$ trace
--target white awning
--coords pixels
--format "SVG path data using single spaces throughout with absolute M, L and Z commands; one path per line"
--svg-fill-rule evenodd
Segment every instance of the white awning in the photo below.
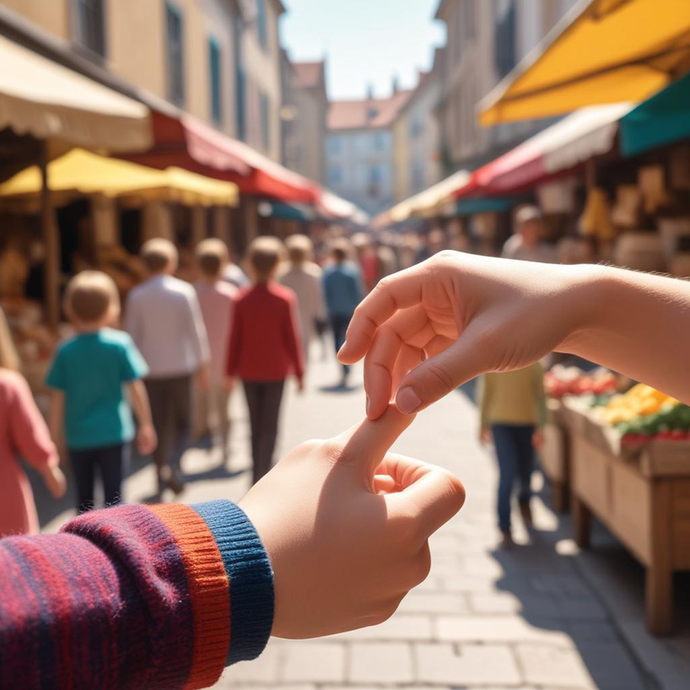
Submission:
M 151 147 L 153 140 L 149 109 L 144 105 L 48 59 L 0 35 L 0 129 L 10 128 L 19 135 L 28 134 L 40 139 L 51 139 L 86 148 L 99 148 L 114 152 L 139 151 Z

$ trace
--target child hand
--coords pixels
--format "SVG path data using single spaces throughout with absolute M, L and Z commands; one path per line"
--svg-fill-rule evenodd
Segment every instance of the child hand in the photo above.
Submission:
M 532 439 L 532 443 L 533 447 L 537 449 L 541 448 L 544 442 L 544 434 L 542 428 L 538 428 L 533 432 Z
M 44 483 L 54 499 L 60 499 L 65 494 L 67 487 L 67 481 L 65 476 L 59 466 L 55 465 L 46 468 L 43 474 Z
M 429 536 L 459 511 L 466 495 L 459 479 L 443 469 L 387 451 L 412 420 L 391 406 L 378 421 L 365 420 L 339 436 L 325 441 L 310 441 L 297 447 L 250 490 L 240 503 L 258 531 L 269 554 L 275 576 L 276 604 L 272 635 L 287 638 L 310 638 L 381 623 L 392 615 L 407 592 L 426 578 L 430 567 Z
M 158 444 L 157 435 L 154 428 L 151 424 L 143 424 L 138 428 L 136 441 L 139 454 L 143 456 L 147 456 L 154 452 Z
M 479 433 L 479 440 L 482 445 L 489 445 L 491 442 L 491 433 L 489 428 L 485 427 L 481 427 Z
M 300 393 L 304 392 L 304 382 L 303 378 L 298 378 L 297 381 L 297 392 Z

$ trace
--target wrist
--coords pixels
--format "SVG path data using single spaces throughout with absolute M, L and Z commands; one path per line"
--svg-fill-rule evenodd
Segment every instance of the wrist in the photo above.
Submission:
M 563 267 L 567 272 L 563 296 L 563 313 L 567 314 L 570 320 L 565 337 L 557 349 L 562 352 L 583 356 L 587 349 L 587 344 L 595 337 L 598 330 L 605 328 L 615 290 L 615 286 L 619 281 L 619 271 L 606 266 L 584 264 Z

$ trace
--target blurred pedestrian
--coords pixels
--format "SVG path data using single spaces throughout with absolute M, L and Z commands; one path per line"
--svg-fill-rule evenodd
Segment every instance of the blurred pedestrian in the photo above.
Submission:
M 480 384 L 480 439 L 485 444 L 493 437 L 499 469 L 499 479 L 497 503 L 499 528 L 502 535 L 502 545 L 507 548 L 513 545 L 511 522 L 511 502 L 516 482 L 519 487 L 518 503 L 523 522 L 528 529 L 532 526 L 531 499 L 531 479 L 534 463 L 534 448 L 540 446 L 543 440 L 542 429 L 546 419 L 546 402 L 543 380 L 545 371 L 538 362 L 527 367 L 509 372 L 484 374 Z
M 538 207 L 529 204 L 518 210 L 515 216 L 515 232 L 504 244 L 502 254 L 503 258 L 552 263 L 556 260 L 556 251 L 544 242 L 545 231 L 542 213 Z
M 225 371 L 227 359 L 227 351 L 234 308 L 234 301 L 239 292 L 238 287 L 222 279 L 224 270 L 229 260 L 228 249 L 224 242 L 219 239 L 211 238 L 198 243 L 195 254 L 201 279 L 194 283 L 209 341 L 211 362 L 209 384 L 205 389 L 195 388 L 194 413 L 194 438 L 201 438 L 211 432 L 215 432 L 220 439 L 223 460 L 228 460 L 230 421 L 228 406 L 229 402 L 229 386 L 226 381 Z
M 364 233 L 359 232 L 352 236 L 352 247 L 354 250 L 357 263 L 361 272 L 361 277 L 366 293 L 370 292 L 375 286 L 380 278 L 380 269 L 375 247 L 368 236 Z
M 19 456 L 39 471 L 46 486 L 55 498 L 61 498 L 66 489 L 66 480 L 59 466 L 59 456 L 45 423 L 36 405 L 26 380 L 19 372 L 19 358 L 11 338 L 4 312 L 0 308 L 0 537 L 12 534 L 37 534 L 39 530 L 38 518 L 30 483 L 19 462 Z
M 240 266 L 229 259 L 223 270 L 222 279 L 240 289 L 247 287 L 250 283 L 250 280 Z
M 297 301 L 303 348 L 306 362 L 309 356 L 309 348 L 313 337 L 318 334 L 327 319 L 323 296 L 321 281 L 323 270 L 313 262 L 313 245 L 311 239 L 305 235 L 296 234 L 287 238 L 285 243 L 289 262 L 286 270 L 279 275 L 279 282 L 293 291 L 297 297 Z
M 278 431 L 279 413 L 285 381 L 291 374 L 296 377 L 299 391 L 303 390 L 304 362 L 299 330 L 296 296 L 291 290 L 274 282 L 284 246 L 275 237 L 259 237 L 252 242 L 248 250 L 247 263 L 254 282 L 251 288 L 244 290 L 236 300 L 227 364 L 227 376 L 242 379 L 250 418 L 254 484 L 270 470 Z
M 331 255 L 333 263 L 324 270 L 323 279 L 324 294 L 335 345 L 336 354 L 344 342 L 348 325 L 357 306 L 363 297 L 359 272 L 356 266 L 347 260 L 349 255 L 349 244 L 346 240 L 342 239 L 334 242 L 331 249 Z M 346 387 L 349 374 L 349 366 L 343 363 L 341 386 Z
M 100 271 L 83 271 L 70 280 L 65 293 L 64 308 L 77 334 L 62 344 L 56 353 L 45 383 L 53 389 L 49 419 L 54 440 L 65 439 L 76 482 L 78 513 L 94 508 L 94 486 L 97 472 L 100 476 L 106 506 L 122 502 L 122 486 L 129 460 L 131 443 L 135 436 L 132 406 L 139 424 L 136 436 L 139 453 L 149 455 L 157 445 L 147 393 L 141 378 L 148 373 L 148 367 L 128 334 L 109 328 L 120 316 L 120 302 L 116 285 L 110 277 Z
M 150 274 L 149 279 L 130 292 L 125 317 L 126 328 L 148 363 L 150 371 L 145 381 L 151 404 L 154 426 L 158 435 L 158 445 L 154 455 L 157 473 L 157 487 L 158 497 L 168 487 L 177 495 L 182 492 L 181 459 L 190 442 L 192 418 L 192 398 L 195 375 L 198 387 L 203 390 L 208 386 L 210 353 L 206 330 L 195 290 L 191 285 L 173 277 L 177 266 L 177 251 L 170 241 L 163 239 L 151 239 L 142 246 L 141 257 Z
M 422 243 L 417 252 L 416 261 L 418 263 L 422 262 L 434 255 L 447 248 L 447 243 L 446 236 L 443 230 L 437 227 L 430 230 L 428 234 L 423 237 Z

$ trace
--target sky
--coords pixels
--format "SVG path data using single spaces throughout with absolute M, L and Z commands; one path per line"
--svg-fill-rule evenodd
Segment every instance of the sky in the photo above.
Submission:
M 287 10 L 281 21 L 281 41 L 293 61 L 306 61 L 327 58 L 327 86 L 330 99 L 363 98 L 370 83 L 376 97 L 390 96 L 393 75 L 397 75 L 400 88 L 411 88 L 416 85 L 418 71 L 430 68 L 433 56 L 433 46 L 444 44 L 444 28 L 441 22 L 432 20 L 439 0 L 284 0 Z

